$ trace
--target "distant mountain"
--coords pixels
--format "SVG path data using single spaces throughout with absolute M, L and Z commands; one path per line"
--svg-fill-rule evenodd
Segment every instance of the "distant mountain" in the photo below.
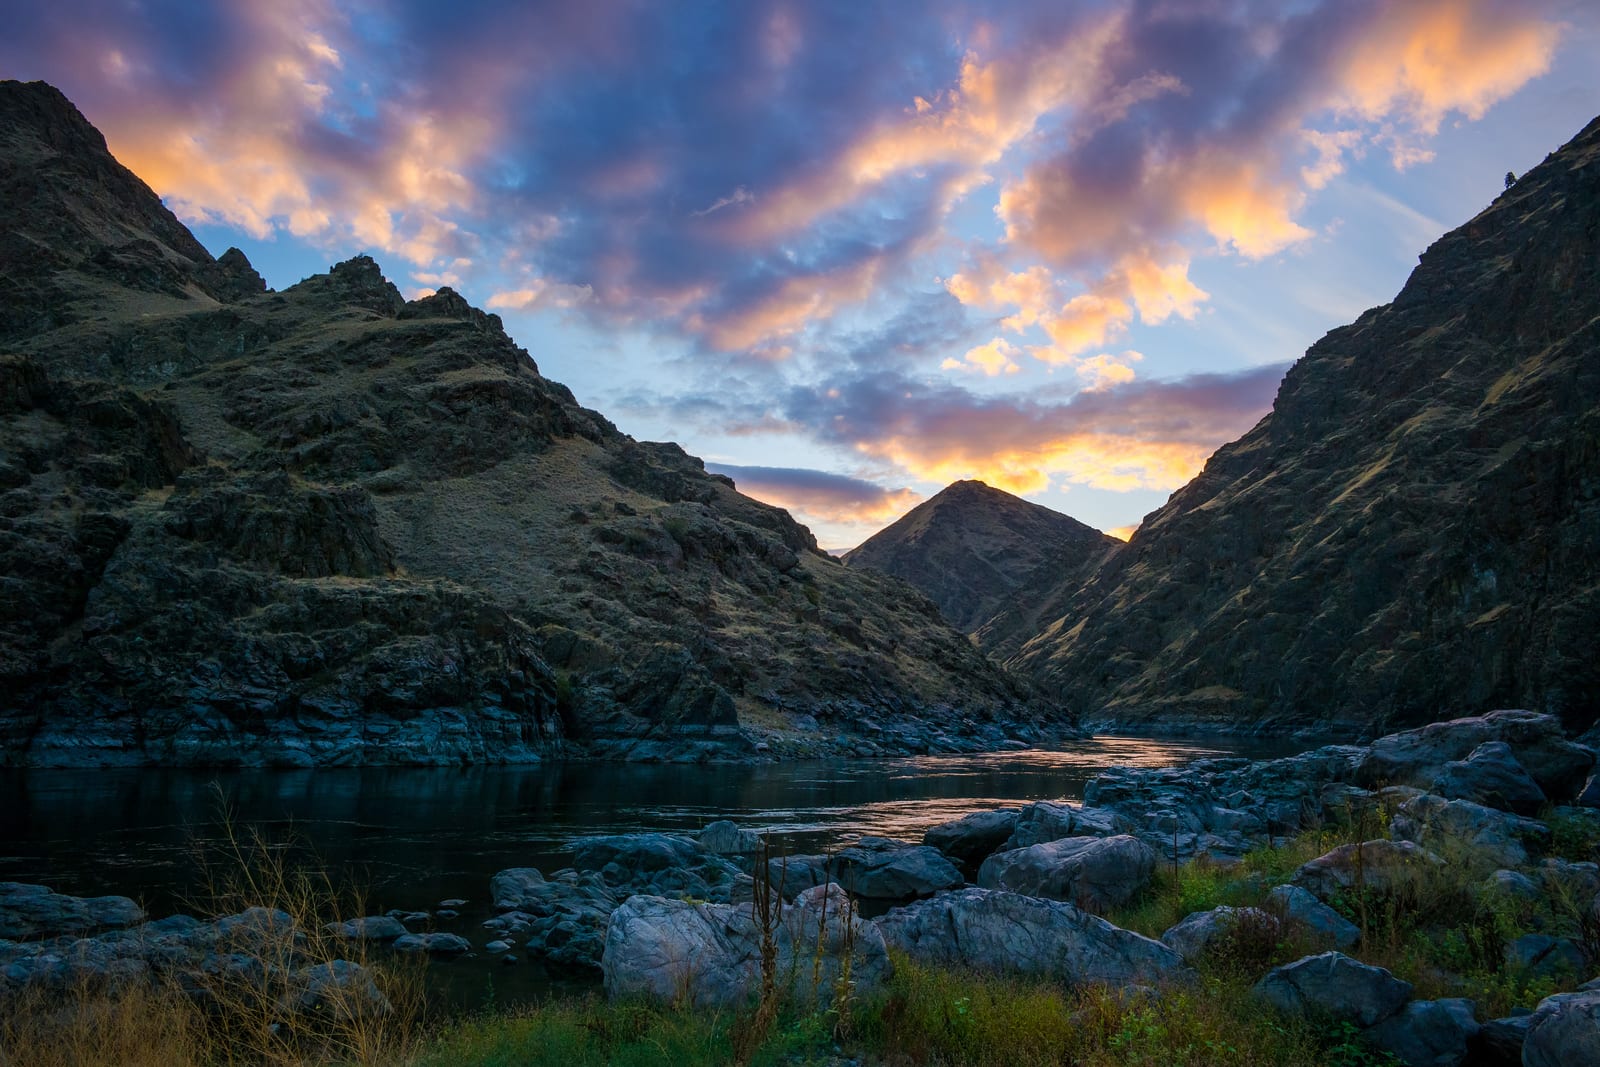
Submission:
M 636 442 L 546 377 L 490 316 L 448 289 L 408 302 L 364 256 L 274 293 L 236 249 L 214 260 L 57 90 L 43 84 L 0 83 L 0 714 L 0 763 L 56 765 L 449 763 L 535 759 L 558 752 L 661 760 L 742 754 L 762 745 L 778 754 L 991 747 L 1006 735 L 1071 725 L 982 655 L 909 585 L 831 560 L 786 512 L 745 497 L 675 445 Z
M 1089 717 L 1121 723 L 1173 721 L 1219 725 L 1322 724 L 1378 729 L 1495 707 L 1529 707 L 1559 713 L 1577 727 L 1600 716 L 1600 270 L 1600 126 L 1598 119 L 1469 222 L 1430 246 L 1396 300 L 1325 336 L 1286 374 L 1272 411 L 1244 437 L 1222 449 L 1085 582 L 1070 573 L 1040 599 L 1055 608 L 1009 662 Z
M 1020 592 L 1057 584 L 1091 565 L 1120 542 L 1072 518 L 976 481 L 957 481 L 842 557 L 849 566 L 883 572 L 906 580 L 930 597 L 953 626 L 969 634 L 1014 601 Z

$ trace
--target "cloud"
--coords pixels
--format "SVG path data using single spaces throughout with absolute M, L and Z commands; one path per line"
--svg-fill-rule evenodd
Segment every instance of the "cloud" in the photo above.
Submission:
M 779 405 L 785 430 L 803 429 L 820 440 L 899 467 L 917 479 L 943 483 L 974 477 L 1018 494 L 1041 492 L 1054 483 L 1116 490 L 1177 488 L 1193 477 L 1216 448 L 1244 433 L 1267 411 L 1287 365 L 1273 365 L 1231 374 L 1206 374 L 1170 381 L 1112 383 L 1062 399 L 1037 394 L 985 396 L 948 384 L 933 385 L 890 371 L 794 389 Z
M 880 527 L 897 518 L 921 501 L 922 496 L 907 488 L 886 489 L 870 481 L 818 470 L 706 463 L 707 471 L 732 477 L 741 493 L 786 509 L 805 522 Z
M 981 190 L 996 202 L 1005 240 L 983 244 L 957 276 L 974 280 L 962 303 L 999 316 L 1010 341 L 1037 358 L 1068 365 L 1117 343 L 1133 324 L 1188 318 L 1208 297 L 1188 276 L 1199 256 L 1271 257 L 1309 236 L 1303 207 L 1355 154 L 1377 148 L 1400 166 L 1417 161 L 1448 116 L 1476 117 L 1547 68 L 1561 35 L 1550 3 L 1501 0 L 1351 0 L 977 4 L 948 0 L 809 5 L 777 0 L 695 6 L 466 0 L 444 9 L 426 0 L 285 0 L 281 3 L 59 0 L 11 12 L 0 56 L 6 72 L 56 81 L 104 129 L 113 148 L 186 218 L 402 257 L 418 272 L 485 284 L 504 308 L 574 307 L 606 326 L 633 326 L 688 339 L 712 359 L 781 361 L 842 319 L 933 273 L 928 258 L 951 247 L 951 211 Z M 973 348 L 968 338 L 926 355 L 930 369 Z
M 946 359 L 941 365 L 942 369 L 957 370 L 977 370 L 990 377 L 1006 374 L 1015 374 L 1021 369 L 1012 357 L 1020 350 L 1003 338 L 997 338 L 985 344 L 971 348 L 959 359 Z

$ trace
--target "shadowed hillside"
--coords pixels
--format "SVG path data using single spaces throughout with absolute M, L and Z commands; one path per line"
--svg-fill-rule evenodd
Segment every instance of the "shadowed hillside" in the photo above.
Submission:
M 546 377 L 490 316 L 448 289 L 408 303 L 369 258 L 358 257 L 281 292 L 271 292 L 237 250 L 214 260 L 141 182 L 111 158 L 99 133 L 51 86 L 0 82 L 0 729 L 0 761 L 37 764 L 454 762 L 534 759 L 554 751 L 675 760 L 746 753 L 759 743 L 778 753 L 982 748 L 1051 719 L 1050 708 L 980 655 L 909 585 L 833 562 L 786 512 L 747 498 L 674 445 L 636 442 Z M 874 739 L 856 736 L 870 715 Z
M 1578 727 L 1600 714 L 1600 287 L 1600 126 L 1598 119 L 1475 218 L 1430 246 L 1396 300 L 1325 336 L 1288 372 L 1271 413 L 1242 438 L 1223 448 L 1084 583 L 1069 571 L 1042 602 L 1054 605 L 1038 634 L 1008 660 L 1083 714 L 1124 723 L 1158 720 L 1236 726 L 1262 722 L 1378 727 L 1436 719 L 1449 712 L 1515 705 L 1556 712 Z

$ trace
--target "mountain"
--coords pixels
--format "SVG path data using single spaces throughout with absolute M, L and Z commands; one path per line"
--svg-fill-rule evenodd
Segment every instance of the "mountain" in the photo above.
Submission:
M 634 441 L 543 374 L 500 324 L 449 289 L 408 302 L 365 256 L 273 293 L 237 249 L 214 259 L 140 180 L 113 160 L 100 134 L 51 86 L 0 82 L 0 695 L 0 763 L 41 765 L 450 763 L 538 759 L 553 752 L 643 759 L 983 747 L 1071 724 L 978 652 L 910 585 L 832 561 L 785 511 L 746 498 L 675 445 Z
M 1246 436 L 1224 447 L 1085 582 L 1069 575 L 1041 600 L 1055 602 L 1051 620 L 1007 661 L 1085 715 L 1122 724 L 1165 721 L 1219 725 L 1318 724 L 1381 730 L 1457 712 L 1510 706 L 1559 712 L 1573 726 L 1592 723 L 1600 711 L 1600 301 L 1600 125 L 1597 119 L 1465 225 L 1432 244 L 1395 300 L 1324 336 L 1287 373 L 1271 411 Z
M 957 481 L 842 557 L 848 565 L 889 574 L 906 580 L 932 599 L 946 619 L 963 632 L 971 633 L 1013 601 L 1018 594 L 1084 568 L 1120 542 L 1069 517 L 976 481 Z

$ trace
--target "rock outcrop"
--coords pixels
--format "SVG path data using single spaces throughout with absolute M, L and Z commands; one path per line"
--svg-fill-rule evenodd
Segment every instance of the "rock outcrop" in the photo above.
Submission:
M 741 1007 L 759 998 L 763 985 L 762 924 L 750 906 L 707 904 L 642 895 L 628 899 L 611 915 L 602 963 L 606 991 L 613 997 L 640 997 L 703 1008 Z M 883 937 L 874 924 L 857 918 L 844 891 L 832 884 L 803 892 L 792 907 L 775 916 L 767 933 L 774 947 L 770 979 L 795 1002 L 821 1006 L 831 1002 L 842 979 L 858 992 L 867 994 L 880 986 L 892 972 Z
M 547 377 L 491 316 L 448 289 L 407 302 L 370 258 L 357 257 L 281 292 L 270 292 L 237 249 L 215 260 L 142 183 L 110 156 L 101 137 L 58 91 L 43 84 L 0 83 L 0 586 L 0 763 L 38 765 L 455 763 L 536 760 L 556 752 L 658 761 L 855 751 L 979 748 L 1071 725 L 941 620 L 933 603 L 897 579 L 833 562 L 786 512 L 749 499 L 675 445 L 634 441 Z
M 1046 976 L 1070 983 L 1143 984 L 1182 978 L 1187 972 L 1178 954 L 1161 943 L 1120 928 L 1067 902 L 1041 899 L 1005 891 L 971 888 L 943 894 L 892 911 L 876 922 L 888 945 L 922 961 L 965 966 L 994 972 Z
M 1271 412 L 1245 436 L 1225 447 L 1084 581 L 1068 559 L 1056 587 L 1017 609 L 1024 622 L 1049 605 L 1030 641 L 1008 660 L 1095 722 L 1338 728 L 1371 731 L 1433 720 L 1444 710 L 1517 706 L 1555 713 L 1579 731 L 1600 717 L 1600 542 L 1600 299 L 1600 123 L 1597 119 L 1467 223 L 1433 243 L 1395 300 L 1326 335 L 1287 372 Z
M 976 481 L 957 481 L 841 557 L 849 566 L 876 570 L 906 580 L 927 595 L 951 623 L 964 632 L 974 632 L 1023 594 L 1061 581 L 1066 573 L 1082 573 L 1121 542 L 1072 518 Z

